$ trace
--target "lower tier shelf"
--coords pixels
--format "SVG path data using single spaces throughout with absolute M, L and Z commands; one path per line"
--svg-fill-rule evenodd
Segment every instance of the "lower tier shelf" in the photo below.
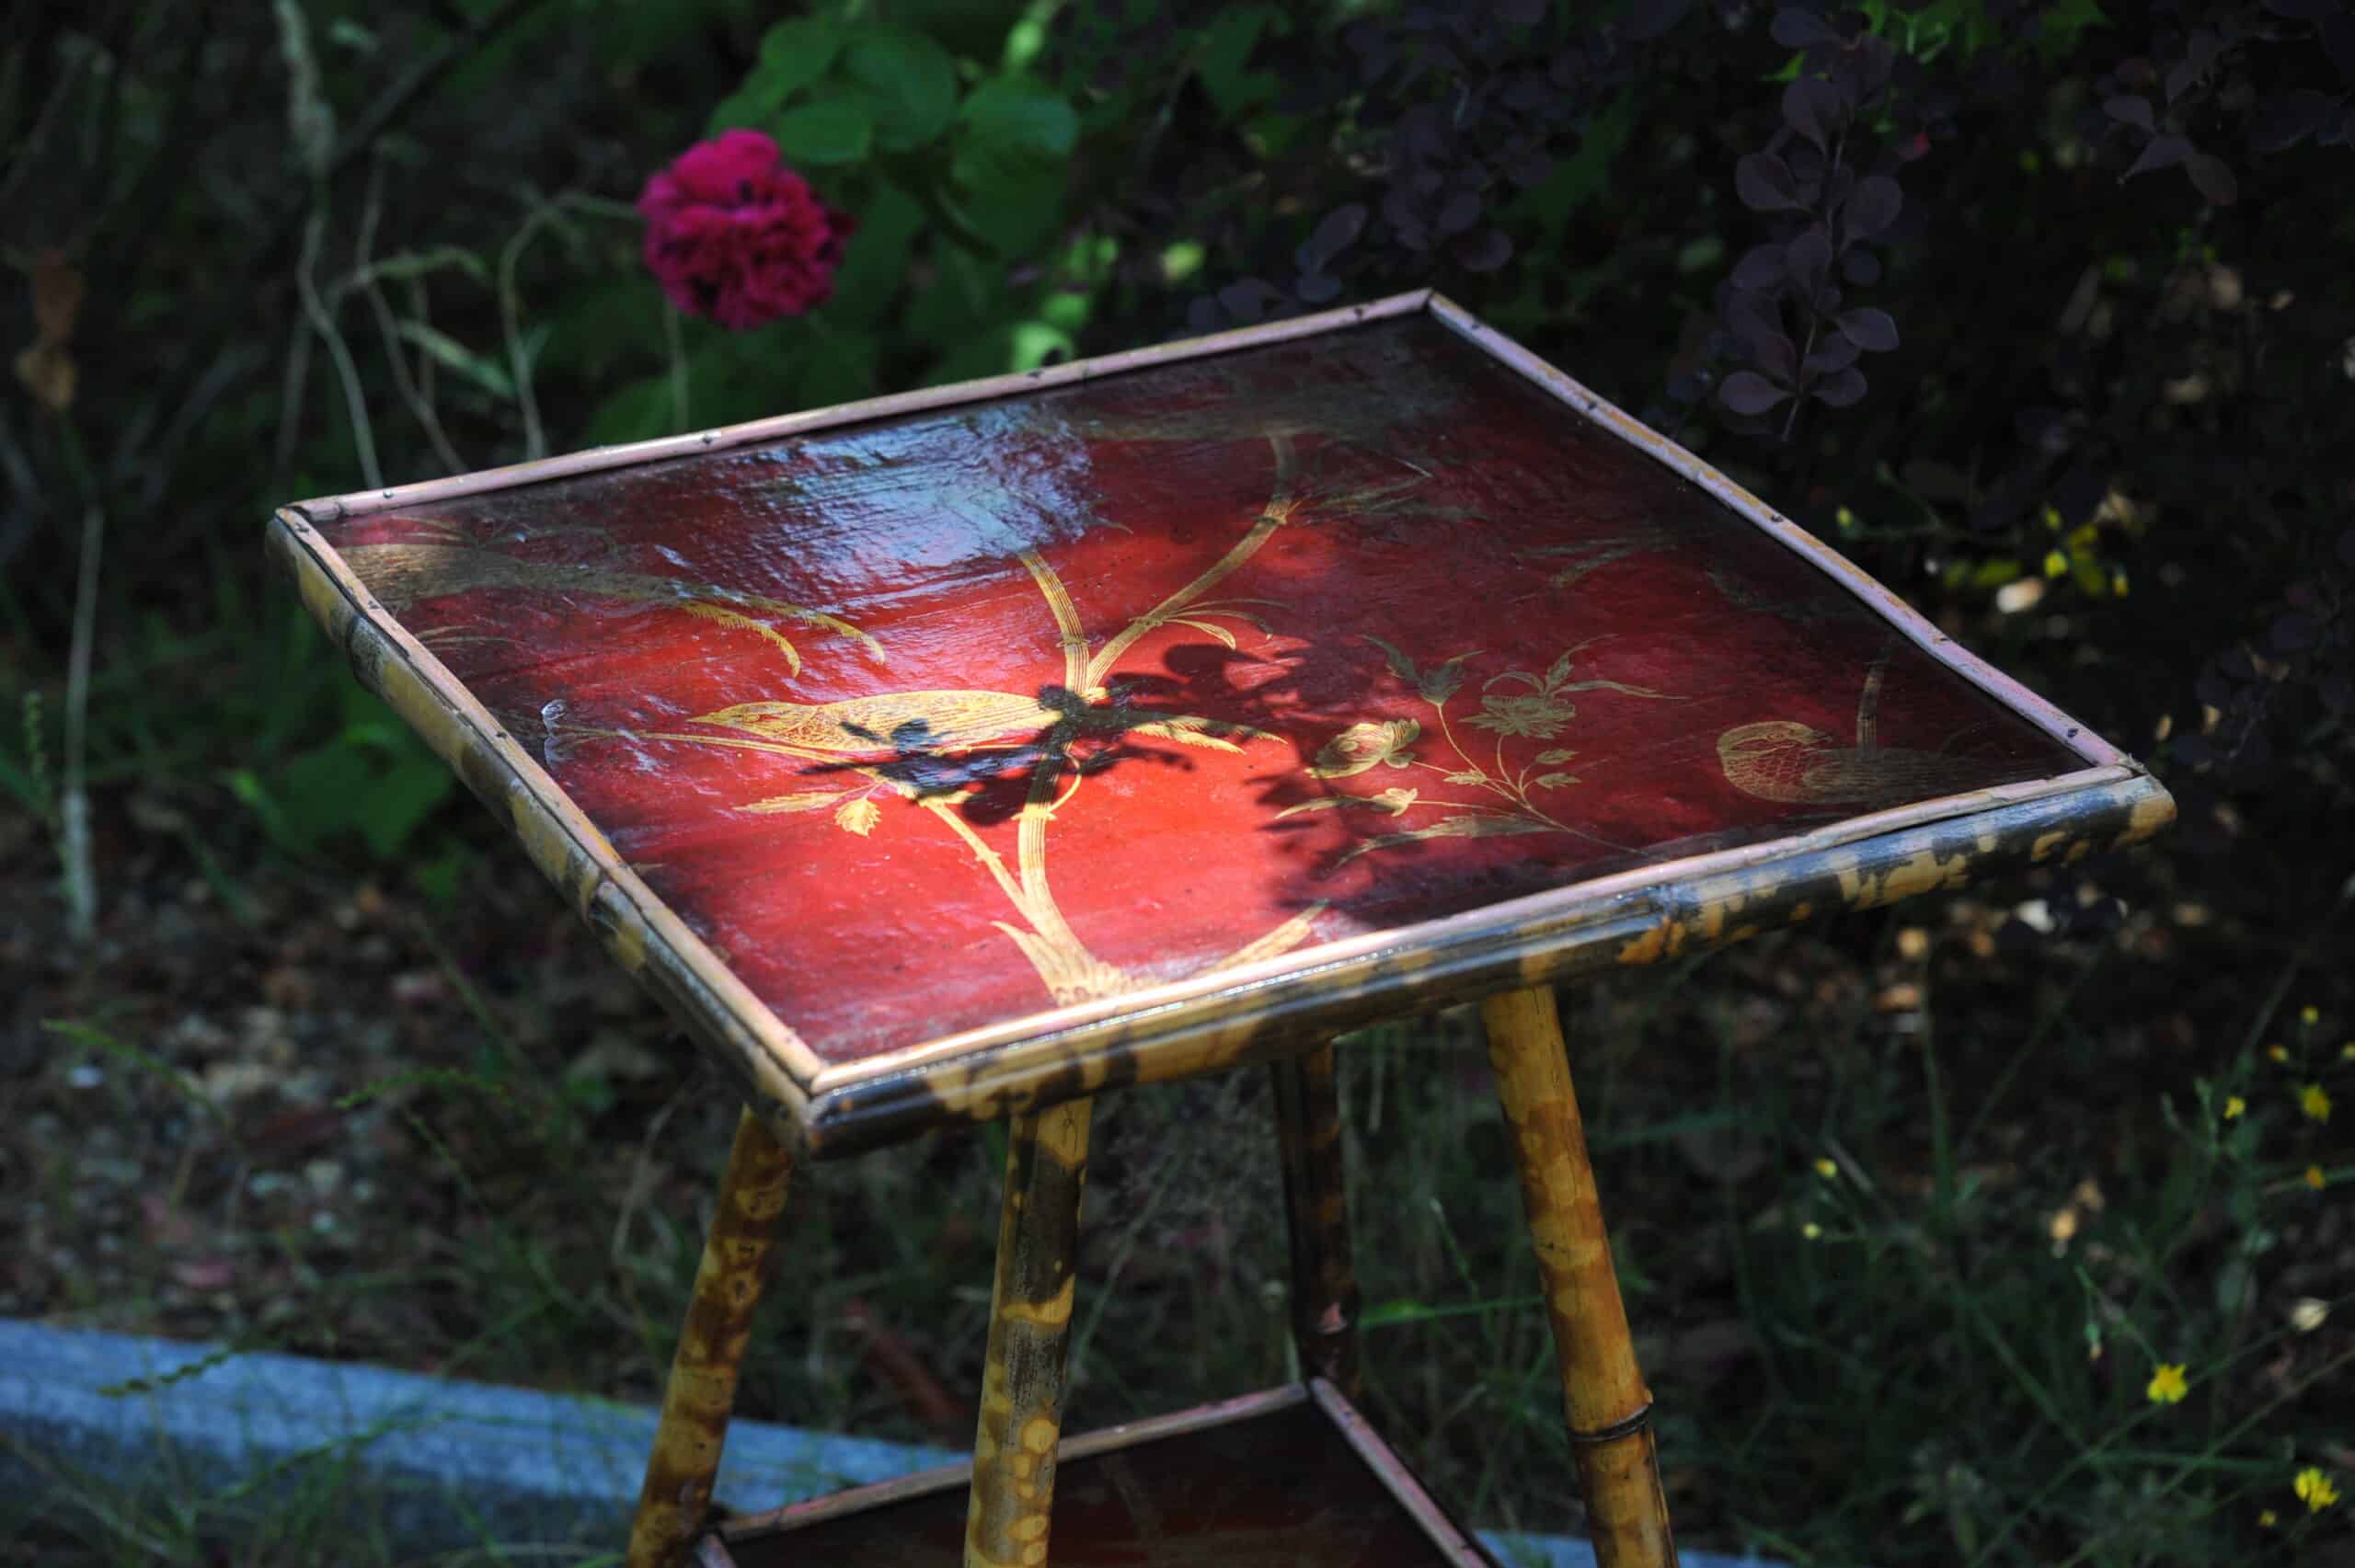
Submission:
M 1066 1439 L 1060 1447 L 1048 1562 L 1056 1568 L 1193 1568 L 1212 1563 L 1245 1568 L 1496 1568 L 1495 1561 L 1443 1512 L 1337 1389 L 1316 1380 Z M 701 1568 L 957 1568 L 962 1562 L 971 1466 L 959 1464 L 724 1523 L 697 1544 Z

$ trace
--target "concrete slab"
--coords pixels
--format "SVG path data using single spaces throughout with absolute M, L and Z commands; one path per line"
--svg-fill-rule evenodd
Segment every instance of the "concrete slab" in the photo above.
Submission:
M 366 1478 L 375 1528 L 408 1551 L 429 1552 L 498 1542 L 619 1546 L 655 1424 L 651 1411 L 586 1399 L 267 1353 L 224 1355 L 215 1347 L 0 1320 L 0 1498 L 36 1498 L 60 1470 L 123 1488 L 150 1480 L 189 1495 L 278 1477 L 293 1485 L 305 1466 L 344 1465 Z M 949 1451 L 744 1421 L 731 1426 L 718 1495 L 764 1508 L 962 1459 Z M 1582 1540 L 1482 1531 L 1483 1539 L 1512 1568 L 1593 1568 L 1593 1553 Z M 1686 1568 L 1779 1568 L 1762 1560 L 1686 1552 Z

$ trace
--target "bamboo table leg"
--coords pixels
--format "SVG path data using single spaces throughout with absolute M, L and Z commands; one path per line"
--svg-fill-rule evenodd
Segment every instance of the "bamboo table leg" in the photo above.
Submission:
M 1046 1562 L 1075 1280 L 1075 1254 L 1092 1104 L 1083 1099 L 1017 1116 L 1009 1124 L 1009 1145 L 964 1554 L 965 1568 L 1036 1568 Z
M 1304 1374 L 1324 1377 L 1353 1402 L 1360 1395 L 1357 1331 L 1360 1299 L 1355 1278 L 1342 1164 L 1341 1123 L 1335 1077 L 1335 1048 L 1329 1041 L 1312 1052 L 1270 1063 L 1286 1207 L 1292 1276 L 1292 1327 Z
M 1530 1230 L 1544 1279 L 1564 1387 L 1568 1426 L 1589 1511 L 1592 1541 L 1601 1568 L 1671 1565 L 1676 1562 L 1649 1424 L 1650 1397 L 1636 1359 L 1604 1228 L 1552 992 L 1542 987 L 1492 996 L 1481 1005 L 1493 1071 L 1515 1147 Z
M 710 1505 L 752 1315 L 764 1288 L 778 1216 L 785 1207 L 792 1162 L 763 1120 L 748 1108 L 741 1114 L 666 1389 L 657 1433 L 646 1472 L 626 1556 L 627 1568 L 677 1568 Z

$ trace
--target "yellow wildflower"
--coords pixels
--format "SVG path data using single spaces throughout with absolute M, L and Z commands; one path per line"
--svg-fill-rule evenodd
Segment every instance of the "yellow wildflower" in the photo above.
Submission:
M 2326 1178 L 2322 1168 L 2317 1164 L 2310 1164 L 2303 1174 L 2303 1180 L 2308 1186 L 2317 1191 L 2323 1190 L 2326 1185 Z
M 2151 1402 L 2170 1404 L 2181 1402 L 2188 1394 L 2185 1366 L 2181 1364 L 2161 1364 L 2155 1369 L 2146 1388 L 2146 1396 Z
M 2355 1061 L 2355 1041 L 2349 1041 L 2342 1044 L 2339 1054 L 2343 1060 Z
M 1820 1240 L 1823 1232 L 1821 1224 L 1810 1221 L 1803 1225 L 1801 1232 L 1805 1239 L 1810 1241 Z
M 2315 1024 L 2319 1020 L 2319 1009 L 2311 1003 L 2302 1009 L 2300 1018 L 2302 1024 L 2310 1027 Z
M 2297 1472 L 2293 1484 L 2294 1493 L 2306 1505 L 2310 1512 L 2319 1512 L 2336 1504 L 2340 1496 L 2332 1481 L 2317 1467 L 2309 1466 Z
M 2277 1512 L 2269 1508 L 2260 1511 L 2257 1522 L 2260 1528 L 2270 1529 L 2278 1526 L 2279 1518 Z
M 2236 1119 L 2245 1114 L 2246 1106 L 2244 1097 L 2236 1094 L 2226 1097 L 2222 1113 L 2223 1119 L 2229 1121 Z
M 2333 1104 L 2329 1094 L 2317 1083 L 2309 1082 L 2300 1091 L 2299 1101 L 2302 1111 L 2309 1119 L 2326 1124 L 2330 1118 Z
M 2042 564 L 2045 576 L 2049 578 L 2056 578 L 2065 574 L 2069 568 L 2069 558 L 2061 551 L 2055 550 L 2048 553 Z
M 2284 1047 L 2277 1043 L 2269 1046 L 2267 1052 L 2269 1059 L 2277 1063 L 2286 1062 L 2289 1054 Z
M 1820 1177 L 1826 1180 L 1833 1179 L 1837 1174 L 1837 1166 L 1830 1158 L 1818 1158 L 1813 1164 L 1813 1169 Z

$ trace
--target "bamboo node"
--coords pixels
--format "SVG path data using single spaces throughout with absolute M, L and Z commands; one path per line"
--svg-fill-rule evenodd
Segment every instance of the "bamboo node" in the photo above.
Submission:
M 1568 1433 L 1569 1441 L 1576 1446 L 1592 1446 L 1609 1443 L 1640 1433 L 1649 1426 L 1653 1404 L 1648 1399 L 1627 1416 L 1601 1427 L 1583 1431 L 1573 1428 Z

